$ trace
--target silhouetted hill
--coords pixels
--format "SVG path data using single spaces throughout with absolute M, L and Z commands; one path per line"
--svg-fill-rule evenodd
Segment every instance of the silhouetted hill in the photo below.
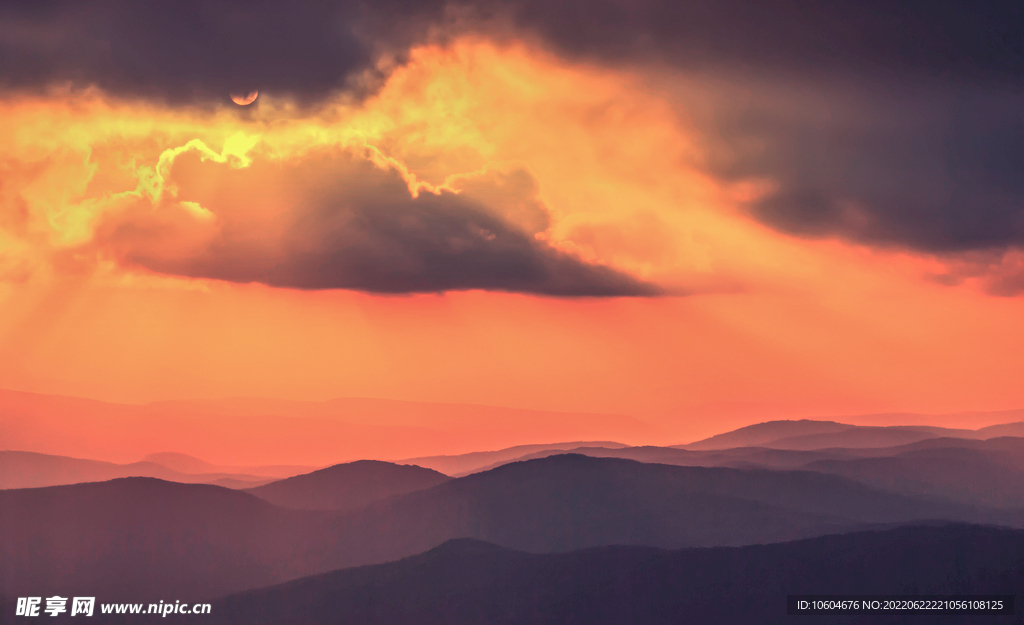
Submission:
M 121 464 L 20 451 L 0 451 L 0 489 L 30 488 L 103 481 L 125 477 L 152 477 L 164 480 L 187 483 L 213 483 L 218 482 L 242 484 L 246 487 L 252 487 L 272 480 L 273 478 L 257 475 L 234 473 L 184 473 L 151 461 Z
M 1024 513 L 927 501 L 885 492 L 833 475 L 803 471 L 746 470 L 647 464 L 622 459 L 564 455 L 512 464 L 378 502 L 349 513 L 282 509 L 247 493 L 206 485 L 179 484 L 147 478 L 130 478 L 92 484 L 0 491 L 0 588 L 14 596 L 69 593 L 139 601 L 151 597 L 210 597 L 349 566 L 385 562 L 428 550 L 452 538 L 474 538 L 532 552 L 559 552 L 606 545 L 639 545 L 670 548 L 766 543 L 857 530 L 873 525 L 939 519 L 1024 525 Z
M 858 533 L 761 546 L 665 551 L 650 548 L 614 546 L 557 554 L 530 554 L 469 540 L 450 541 L 433 550 L 392 563 L 341 570 L 228 597 L 213 603 L 212 612 L 201 620 L 215 624 L 276 625 L 283 623 L 376 625 L 403 623 L 422 625 L 577 623 L 592 625 L 634 625 L 684 623 L 730 625 L 806 623 L 810 625 L 845 623 L 1021 623 L 1024 612 L 1018 606 L 1016 616 L 888 616 L 848 617 L 786 616 L 786 597 L 790 594 L 1018 594 L 1024 586 L 1024 532 L 986 527 L 953 525 L 913 527 Z M 196 617 L 171 617 L 168 621 L 192 622 Z
M 216 486 L 167 482 L 150 478 L 125 478 L 105 482 L 43 488 L 0 491 L 0 557 L 3 592 L 11 596 L 41 595 L 81 596 L 88 595 L 135 600 L 166 594 L 175 597 L 210 597 L 290 579 L 317 570 L 308 562 L 312 548 L 329 542 L 323 513 L 282 510 L 254 496 Z
M 797 421 L 774 421 L 756 424 L 721 434 L 689 444 L 673 446 L 677 448 L 697 451 L 746 447 L 767 447 L 777 449 L 802 450 L 816 450 L 834 448 L 855 448 L 888 447 L 908 444 L 931 438 L 950 437 L 978 439 L 1002 436 L 1017 430 L 1015 424 L 996 426 L 975 430 L 916 425 L 878 427 L 851 425 L 828 421 L 801 420 Z
M 828 421 L 805 420 L 777 420 L 751 425 L 688 444 L 674 446 L 682 449 L 695 450 L 724 449 L 742 447 L 759 447 L 776 440 L 787 437 L 839 432 L 847 430 L 853 426 L 846 424 Z
M 983 444 L 972 447 L 926 447 L 904 451 L 892 457 L 861 458 L 842 460 L 820 460 L 807 465 L 805 469 L 845 476 L 856 481 L 899 493 L 941 497 L 960 502 L 1005 507 L 1020 507 L 1024 506 L 1024 443 L 1024 438 L 998 438 L 990 445 Z
M 834 448 L 876 448 L 903 445 L 940 436 L 931 429 L 893 426 L 889 427 L 874 427 L 856 426 L 842 431 L 784 437 L 765 443 L 765 446 L 778 449 L 803 450 L 816 450 Z
M 453 478 L 433 470 L 411 465 L 403 465 L 371 460 L 363 460 L 334 466 L 260 486 L 246 491 L 276 505 L 288 508 L 316 510 L 349 510 L 361 507 L 380 500 L 435 486 Z
M 185 454 L 173 452 L 160 452 L 150 454 L 144 457 L 144 461 L 154 462 L 183 473 L 210 473 L 217 472 L 217 466 L 195 457 Z
M 924 500 L 881 491 L 838 476 L 806 471 L 747 470 L 646 464 L 625 459 L 562 455 L 505 465 L 493 470 L 471 475 L 369 507 L 341 518 L 336 529 L 338 536 L 361 536 L 359 541 L 339 540 L 337 559 L 355 563 L 372 563 L 420 552 L 451 538 L 469 537 L 527 551 L 550 552 L 613 544 L 630 544 L 667 547 L 735 545 L 781 541 L 861 528 L 868 524 L 910 522 L 927 518 L 1024 526 L 1024 510 L 1002 511 Z
M 623 444 L 610 441 L 589 441 L 546 444 L 521 445 L 493 451 L 474 452 L 457 455 L 432 456 L 406 459 L 398 462 L 434 469 L 451 476 L 461 476 L 495 467 L 513 461 L 567 452 L 581 447 L 614 449 L 628 447 Z
M 895 447 L 810 450 L 780 450 L 765 448 L 742 448 L 723 450 L 694 451 L 661 447 L 627 447 L 618 449 L 578 448 L 571 452 L 590 456 L 626 458 L 643 462 L 690 466 L 745 468 L 800 469 L 841 475 L 862 483 L 902 494 L 943 498 L 962 503 L 1015 508 L 1024 506 L 1024 438 L 1004 437 L 982 440 L 943 437 L 929 439 Z M 543 451 L 525 456 L 522 460 L 557 455 L 558 451 Z
M 1000 437 L 1024 437 L 1024 422 L 1011 423 L 989 426 L 978 430 L 979 436 L 983 438 Z
M 644 446 L 607 448 L 603 447 L 581 447 L 565 450 L 544 450 L 531 453 L 479 469 L 488 470 L 515 461 L 521 461 L 568 453 L 575 453 L 596 457 L 612 457 L 633 459 L 642 462 L 691 466 L 751 468 L 800 469 L 814 462 L 824 460 L 841 460 L 861 458 L 894 457 L 913 450 L 943 448 L 961 448 L 979 450 L 1000 463 L 1024 470 L 1024 437 L 1001 437 L 984 440 L 946 437 L 936 437 L 890 447 L 829 448 L 808 450 L 780 449 L 765 447 L 745 447 L 696 451 L 671 447 Z
M 506 462 L 499 462 L 479 470 L 489 470 L 514 461 L 522 461 L 569 453 L 598 457 L 623 458 L 641 462 L 685 466 L 748 468 L 799 469 L 810 463 L 818 460 L 839 459 L 861 456 L 860 450 L 837 449 L 804 451 L 751 447 L 717 450 L 694 451 L 672 447 L 640 446 L 615 448 L 593 447 L 582 447 L 566 450 L 547 450 L 535 452 Z

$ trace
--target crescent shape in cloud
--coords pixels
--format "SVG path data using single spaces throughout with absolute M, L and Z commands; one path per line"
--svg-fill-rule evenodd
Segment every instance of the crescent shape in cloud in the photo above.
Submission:
M 255 101 L 258 95 L 258 91 L 254 90 L 247 95 L 233 94 L 230 96 L 233 102 L 238 105 L 243 106 L 248 105 Z

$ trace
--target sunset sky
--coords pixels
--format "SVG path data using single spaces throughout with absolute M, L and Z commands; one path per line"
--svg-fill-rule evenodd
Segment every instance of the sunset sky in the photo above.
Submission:
M 0 22 L 0 388 L 128 403 L 242 396 L 300 400 L 363 397 L 629 415 L 661 427 L 672 443 L 767 419 L 893 412 L 949 413 L 1024 408 L 1024 61 L 1021 2 L 741 2 L 597 1 L 319 3 L 64 1 L 3 4 Z M 229 96 L 256 90 L 256 101 L 240 107 Z

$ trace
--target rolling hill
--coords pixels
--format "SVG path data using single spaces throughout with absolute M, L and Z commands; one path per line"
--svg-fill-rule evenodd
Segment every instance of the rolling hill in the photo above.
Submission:
M 448 476 L 433 470 L 411 465 L 402 465 L 379 461 L 363 460 L 330 467 L 309 473 L 269 483 L 246 491 L 278 506 L 295 509 L 322 510 L 352 510 L 380 500 L 432 487 L 450 480 Z
M 508 462 L 568 452 L 582 447 L 612 449 L 626 448 L 627 445 L 610 441 L 591 441 L 589 442 L 572 442 L 545 444 L 521 445 L 493 451 L 470 452 L 465 454 L 433 456 L 414 458 L 399 461 L 404 464 L 411 464 L 433 469 L 452 476 L 461 476 L 499 466 Z
M 169 596 L 210 597 L 285 580 L 320 570 L 308 562 L 312 548 L 329 542 L 324 514 L 283 510 L 249 494 L 211 485 L 183 484 L 148 478 L 123 478 L 106 482 L 0 491 L 0 556 L 3 592 L 12 597 L 51 592 L 126 600 L 165 594 Z
M 43 593 L 95 593 L 112 601 L 161 596 L 207 598 L 345 567 L 386 562 L 426 551 L 452 538 L 472 538 L 530 552 L 561 552 L 615 544 L 670 548 L 726 546 L 778 542 L 880 526 L 936 519 L 1024 526 L 1024 511 L 958 505 L 889 493 L 838 476 L 812 472 L 668 466 L 621 459 L 563 455 L 511 464 L 380 501 L 350 512 L 286 510 L 246 493 L 208 485 L 182 484 L 147 478 L 128 478 L 99 483 L 0 491 L 0 556 L 3 592 L 16 596 Z

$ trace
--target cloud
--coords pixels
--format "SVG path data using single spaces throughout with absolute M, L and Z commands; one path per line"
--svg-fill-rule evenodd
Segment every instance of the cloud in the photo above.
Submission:
M 0 13 L 0 86 L 10 88 L 36 88 L 65 81 L 81 87 L 94 85 L 116 95 L 148 98 L 174 103 L 226 102 L 229 92 L 257 89 L 303 101 L 319 100 L 340 89 L 353 87 L 352 79 L 373 68 L 381 54 L 402 52 L 417 35 L 424 16 L 439 11 L 442 2 L 390 0 L 369 4 L 348 2 L 200 0 L 146 3 L 119 0 L 54 1 L 4 4 Z
M 950 257 L 945 272 L 932 276 L 937 282 L 951 286 L 956 286 L 968 281 L 976 281 L 988 293 L 995 296 L 1012 297 L 1024 294 L 1024 251 L 1016 248 L 1001 252 L 968 252 Z
M 303 289 L 348 289 L 376 293 L 414 293 L 477 289 L 571 297 L 650 296 L 662 293 L 659 288 L 608 267 L 590 264 L 535 237 L 547 222 L 546 209 L 535 199 L 536 183 L 524 170 L 506 174 L 490 172 L 464 182 L 464 193 L 420 191 L 415 197 L 398 171 L 383 169 L 345 149 L 319 149 L 284 161 L 256 156 L 248 167 L 202 159 L 202 152 L 190 151 L 177 155 L 166 184 L 177 191 L 162 198 L 155 207 L 144 197 L 111 214 L 98 228 L 94 245 L 125 263 L 167 274 Z
M 657 60 L 687 69 L 732 67 L 756 74 L 767 70 L 774 74 L 833 76 L 837 73 L 896 76 L 926 75 L 946 79 L 990 80 L 1016 83 L 1024 70 L 1024 59 L 1017 26 L 1024 17 L 1020 3 L 1009 0 L 966 1 L 950 0 L 901 2 L 824 0 L 763 3 L 738 0 L 683 2 L 667 0 L 607 0 L 556 2 L 532 0 L 505 4 L 516 26 L 533 30 L 566 53 L 608 60 Z
M 1017 24 L 1024 22 L 1024 6 L 1017 0 L 881 2 L 803 1 L 765 4 L 740 0 L 681 2 L 666 0 L 548 0 L 462 2 L 395 0 L 371 3 L 184 1 L 170 4 L 103 0 L 28 2 L 0 6 L 0 89 L 37 89 L 60 82 L 97 86 L 116 95 L 183 103 L 227 102 L 228 92 L 253 90 L 316 105 L 339 91 L 365 95 L 413 45 L 466 33 L 529 41 L 565 57 L 647 75 L 663 71 L 671 81 L 690 83 L 692 92 L 676 99 L 682 114 L 701 130 L 710 153 L 705 167 L 717 178 L 770 180 L 776 190 L 750 203 L 748 215 L 781 231 L 804 237 L 835 236 L 875 246 L 890 246 L 947 256 L 974 250 L 1006 251 L 1024 246 L 1024 132 L 1019 121 L 1024 99 L 1019 87 L 1024 65 Z M 452 228 L 441 210 L 461 211 L 458 224 L 481 212 L 525 236 L 547 227 L 545 212 L 509 205 L 495 192 L 473 204 L 449 198 L 409 200 L 407 222 L 421 223 L 413 208 L 432 201 L 430 233 Z M 529 236 L 515 247 L 510 237 L 501 244 L 525 251 L 533 244 Z M 700 97 L 713 101 L 702 114 Z
M 26 87 L 69 81 L 81 85 L 93 84 L 116 94 L 156 98 L 172 102 L 224 101 L 229 91 L 253 89 L 312 101 L 354 84 L 351 79 L 375 68 L 382 56 L 400 59 L 411 45 L 469 31 L 537 38 L 566 55 L 608 62 L 661 61 L 682 69 L 739 68 L 747 71 L 829 76 L 838 73 L 914 75 L 973 80 L 1018 81 L 1024 66 L 1017 28 L 1024 16 L 1020 3 L 1012 0 L 884 2 L 880 0 L 758 3 L 741 0 L 682 2 L 671 0 L 549 0 L 445 2 L 441 0 L 385 0 L 374 2 L 191 0 L 152 3 L 123 0 L 52 0 L 28 3 L 5 3 L 0 12 L 0 85 Z
M 783 116 L 766 117 L 748 125 L 764 145 L 759 154 L 747 154 L 731 164 L 732 173 L 755 173 L 771 176 L 780 184 L 777 192 L 759 201 L 752 209 L 760 219 L 789 232 L 806 235 L 837 235 L 872 244 L 889 244 L 937 253 L 1000 248 L 1024 244 L 1024 128 L 1019 123 L 1024 98 L 1017 94 L 936 92 L 925 89 L 897 103 L 875 95 L 853 112 L 836 95 L 831 103 L 832 116 L 823 122 L 807 114 L 808 106 L 797 103 Z

